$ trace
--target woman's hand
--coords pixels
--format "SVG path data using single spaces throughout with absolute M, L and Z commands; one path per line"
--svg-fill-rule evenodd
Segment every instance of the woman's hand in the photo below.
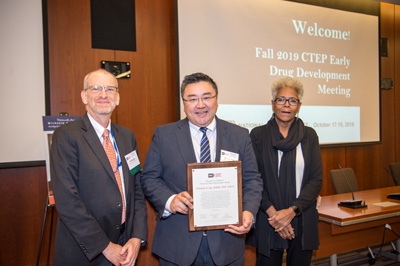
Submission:
M 281 211 L 276 211 L 274 215 L 271 216 L 268 220 L 270 224 L 275 230 L 276 232 L 280 232 L 284 230 L 290 223 L 295 216 L 295 214 L 292 208 L 290 206 L 289 208 L 280 210 Z
M 286 239 L 291 240 L 295 238 L 295 235 L 294 230 L 291 225 L 290 223 L 289 225 L 282 230 L 277 233 L 284 239 Z

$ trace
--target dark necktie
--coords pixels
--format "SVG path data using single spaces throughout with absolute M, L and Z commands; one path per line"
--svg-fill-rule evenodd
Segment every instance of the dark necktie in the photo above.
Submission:
M 211 162 L 210 148 L 209 141 L 206 134 L 207 130 L 207 128 L 205 127 L 201 127 L 200 130 L 203 134 L 200 145 L 200 162 L 203 163 L 207 162 Z

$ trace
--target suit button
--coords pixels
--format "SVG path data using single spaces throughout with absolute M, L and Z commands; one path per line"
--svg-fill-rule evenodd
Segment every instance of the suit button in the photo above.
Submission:
M 117 230 L 120 230 L 120 225 L 117 225 L 115 226 Z
M 117 202 L 116 205 L 119 207 L 121 207 L 121 202 Z

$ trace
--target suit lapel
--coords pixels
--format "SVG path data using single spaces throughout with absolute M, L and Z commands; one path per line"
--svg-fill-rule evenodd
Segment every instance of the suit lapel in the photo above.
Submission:
M 215 161 L 218 162 L 220 161 L 220 157 L 221 151 L 222 149 L 227 150 L 228 150 L 229 138 L 229 133 L 226 129 L 225 123 L 216 117 L 217 134 L 216 151 L 216 156 Z
M 178 121 L 177 125 L 176 136 L 178 141 L 177 141 L 179 145 L 179 148 L 186 163 L 192 163 L 197 162 L 193 146 L 193 144 L 189 127 L 188 120 L 187 118 L 182 120 Z
M 89 119 L 86 114 L 83 118 L 83 123 L 82 128 L 84 132 L 83 135 L 87 142 L 89 146 L 97 157 L 107 173 L 117 186 L 118 186 L 110 163 L 102 145 L 92 125 L 91 124 Z

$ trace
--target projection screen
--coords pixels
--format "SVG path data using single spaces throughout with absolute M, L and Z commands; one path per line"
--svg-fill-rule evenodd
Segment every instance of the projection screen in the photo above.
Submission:
M 180 81 L 188 74 L 200 71 L 211 76 L 216 82 L 219 88 L 217 117 L 221 118 L 249 129 L 265 124 L 271 117 L 271 85 L 277 79 L 284 76 L 289 76 L 299 80 L 303 83 L 305 91 L 299 116 L 307 125 L 313 127 L 318 133 L 321 144 L 346 144 L 376 142 L 380 142 L 379 39 L 379 2 L 377 14 L 373 15 L 347 11 L 300 3 L 276 0 L 254 0 L 250 1 L 234 0 L 177 0 L 177 9 L 179 53 L 179 71 Z M 185 117 L 181 101 L 181 118 Z

